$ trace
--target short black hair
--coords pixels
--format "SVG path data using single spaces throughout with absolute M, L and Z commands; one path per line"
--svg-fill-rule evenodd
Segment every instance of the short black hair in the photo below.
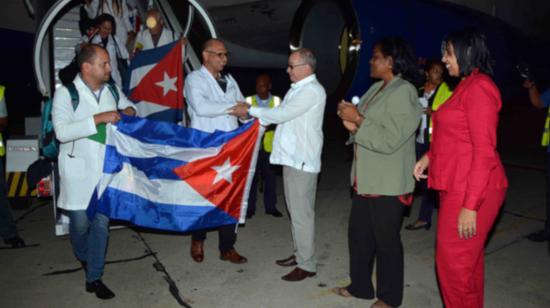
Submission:
M 444 72 L 445 68 L 445 65 L 440 59 L 436 58 L 428 59 L 424 67 L 424 71 L 429 71 L 433 66 L 438 65 L 443 69 Z
M 492 60 L 485 35 L 476 29 L 472 28 L 468 28 L 450 33 L 444 40 L 445 48 L 450 43 L 453 47 L 455 56 L 456 56 L 459 67 L 460 75 L 465 76 L 469 75 L 476 69 L 488 75 L 493 75 Z
M 374 44 L 379 47 L 382 54 L 386 57 L 391 57 L 393 61 L 392 71 L 394 75 L 401 75 L 402 78 L 414 84 L 417 84 L 420 78 L 415 54 L 411 45 L 403 39 L 399 37 L 386 37 Z
M 91 64 L 95 59 L 97 55 L 97 51 L 100 50 L 104 50 L 106 51 L 102 46 L 97 44 L 88 43 L 83 46 L 82 46 L 79 53 L 78 54 L 77 59 L 77 63 L 79 70 L 80 71 L 81 71 L 83 63 L 89 63 Z
M 98 27 L 103 23 L 107 21 L 111 23 L 112 27 L 112 35 L 116 35 L 116 22 L 113 16 L 109 14 L 105 13 L 96 17 L 95 22 L 95 26 Z

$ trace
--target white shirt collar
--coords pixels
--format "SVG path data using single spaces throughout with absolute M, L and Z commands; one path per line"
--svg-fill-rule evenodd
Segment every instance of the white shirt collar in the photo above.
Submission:
M 291 88 L 295 89 L 315 80 L 316 80 L 316 74 L 312 74 L 307 77 L 295 83 L 293 83 L 291 84 Z

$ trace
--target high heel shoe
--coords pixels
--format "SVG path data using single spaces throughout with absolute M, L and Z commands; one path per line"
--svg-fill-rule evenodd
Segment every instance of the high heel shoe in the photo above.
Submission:
M 405 229 L 408 230 L 417 230 L 421 229 L 430 230 L 431 226 L 431 222 L 426 222 L 422 224 L 416 224 L 416 221 L 415 223 L 409 224 L 405 226 Z

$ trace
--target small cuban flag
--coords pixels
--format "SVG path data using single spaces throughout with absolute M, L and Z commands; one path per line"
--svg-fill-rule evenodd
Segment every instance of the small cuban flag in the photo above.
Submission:
M 183 63 L 182 62 L 183 47 L 181 41 L 177 40 L 175 42 L 153 49 L 141 51 L 132 59 L 124 80 L 124 91 L 128 98 L 134 102 L 137 109 L 138 116 L 161 121 L 166 121 L 174 123 L 181 122 L 184 103 L 183 91 L 184 81 Z
M 103 174 L 88 208 L 88 215 L 93 216 L 97 211 L 113 219 L 128 221 L 139 226 L 164 230 L 184 232 L 244 222 L 249 192 L 254 174 L 258 149 L 263 131 L 257 120 L 248 122 L 234 131 L 209 133 L 165 122 L 153 121 L 141 118 L 124 116 L 117 124 L 107 126 L 106 150 Z

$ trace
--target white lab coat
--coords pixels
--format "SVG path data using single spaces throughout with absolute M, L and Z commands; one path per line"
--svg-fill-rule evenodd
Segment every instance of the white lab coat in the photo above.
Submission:
M 271 164 L 275 164 L 289 166 L 302 171 L 314 173 L 319 173 L 321 169 L 321 155 L 323 143 L 323 121 L 326 102 L 326 93 L 323 87 L 317 80 L 315 75 L 311 75 L 292 85 L 280 105 L 275 108 L 250 107 L 249 112 L 253 117 L 259 118 L 262 125 L 277 124 L 273 142 L 273 148 L 270 157 Z
M 84 6 L 89 18 L 95 18 L 101 14 L 106 13 L 114 17 L 116 25 L 116 34 L 122 46 L 125 50 L 128 34 L 128 32 L 133 31 L 132 25 L 129 18 L 129 11 L 126 0 L 120 0 L 121 8 L 121 14 L 116 14 L 113 8 L 113 0 L 105 0 L 102 8 L 99 7 L 100 0 L 92 0 L 89 4 Z
M 177 38 L 169 28 L 163 27 L 157 46 L 155 46 L 149 29 L 146 28 L 138 33 L 136 41 L 136 46 L 141 45 L 141 50 L 146 50 L 151 49 L 169 44 L 176 40 Z
M 52 118 L 57 139 L 61 142 L 58 159 L 60 179 L 60 195 L 57 203 L 58 207 L 68 210 L 86 210 L 93 192 L 100 178 L 103 168 L 105 145 L 86 138 L 97 133 L 96 127 L 94 123 L 93 115 L 107 111 L 117 110 L 117 103 L 108 87 L 104 86 L 99 95 L 99 103 L 91 90 L 82 80 L 79 75 L 73 80 L 79 95 L 79 103 L 77 109 L 73 111 L 70 94 L 66 87 L 61 87 L 56 90 L 53 101 Z M 118 88 L 120 98 L 118 104 L 119 110 L 134 106 Z
M 185 81 L 184 94 L 187 103 L 190 122 L 190 127 L 209 132 L 213 132 L 214 130 L 229 131 L 238 128 L 238 121 L 236 116 L 228 115 L 227 110 L 235 105 L 239 101 L 245 100 L 236 81 L 228 74 L 226 77 L 227 81 L 227 91 L 224 93 L 215 79 L 209 71 L 203 66 L 199 69 L 194 71 L 188 75 Z
M 128 61 L 129 57 L 128 51 L 125 46 L 121 44 L 121 43 L 116 36 L 110 35 L 108 41 L 107 46 L 103 46 L 107 51 L 109 55 L 112 69 L 111 75 L 116 84 L 120 87 L 122 87 L 122 77 L 119 71 L 117 61 L 117 44 L 120 57 L 125 61 Z M 102 41 L 99 34 L 95 34 L 90 40 L 85 35 L 82 39 L 83 42 L 87 42 L 102 45 Z M 116 45 L 114 44 L 116 39 Z

